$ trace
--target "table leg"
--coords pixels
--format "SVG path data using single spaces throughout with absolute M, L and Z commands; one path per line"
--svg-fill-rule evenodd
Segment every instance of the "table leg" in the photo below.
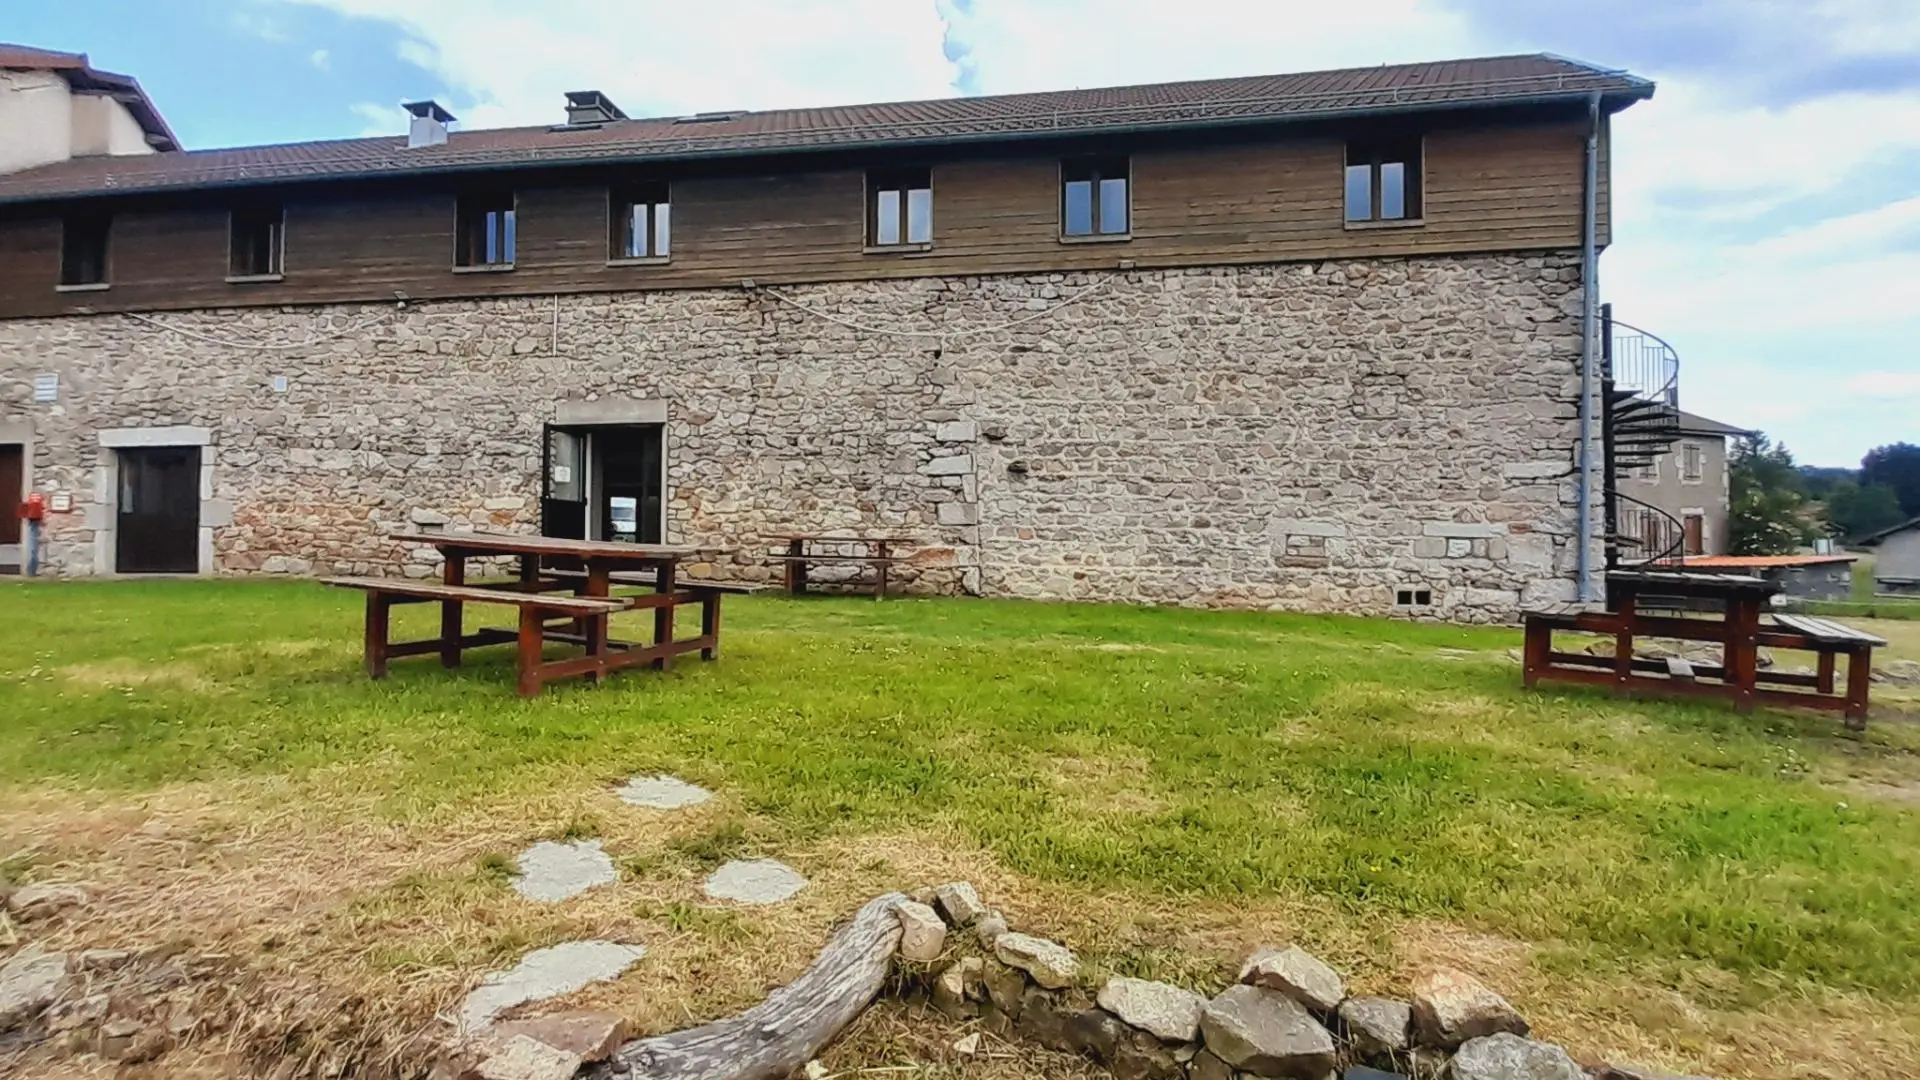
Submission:
M 1818 654 L 1817 665 L 1817 692 L 1824 695 L 1834 695 L 1836 680 L 1836 653 L 1823 648 Z
M 1625 693 L 1633 676 L 1633 665 L 1635 645 L 1635 630 L 1637 623 L 1637 595 L 1629 594 L 1620 601 L 1617 614 L 1619 620 L 1615 643 L 1614 672 L 1617 693 Z
M 791 539 L 788 546 L 788 559 L 786 563 L 786 587 L 789 595 L 797 596 L 804 592 L 806 587 L 806 566 L 804 562 L 805 541 L 798 539 Z
M 656 573 L 656 591 L 668 595 L 668 602 L 655 609 L 654 644 L 665 644 L 673 641 L 675 609 L 670 596 L 675 591 L 677 563 L 670 559 L 661 563 Z M 653 667 L 658 670 L 667 670 L 671 665 L 671 656 L 663 655 L 653 660 Z
M 1758 601 L 1736 598 L 1727 603 L 1723 654 L 1727 680 L 1733 687 L 1733 699 L 1741 712 L 1751 711 L 1755 705 L 1754 695 L 1757 678 L 1757 645 L 1754 639 L 1758 631 L 1759 611 Z
M 387 651 L 388 647 L 390 598 L 378 592 L 368 592 L 366 599 L 365 626 L 364 639 L 365 665 L 369 678 L 378 679 L 387 675 Z
M 718 652 L 718 641 L 721 623 L 721 592 L 710 590 L 701 599 L 702 617 L 701 635 L 710 643 L 700 653 L 702 659 L 709 661 L 716 659 Z
M 1862 730 L 1866 728 L 1869 709 L 1869 695 L 1871 672 L 1871 646 L 1857 645 L 1850 649 L 1848 663 L 1846 722 L 1850 730 Z
M 544 640 L 543 627 L 544 613 L 537 608 L 526 606 L 520 609 L 517 662 L 518 666 L 518 694 L 523 697 L 537 696 L 541 691 L 543 683 L 541 671 Z
M 606 654 L 609 631 L 609 615 L 598 614 L 577 622 L 583 629 L 586 653 L 590 656 L 602 657 Z M 596 598 L 607 598 L 610 594 L 610 569 L 605 563 L 588 562 L 583 595 Z M 589 672 L 590 680 L 596 684 L 604 680 L 606 673 L 604 666 Z
M 1547 667 L 1551 648 L 1552 628 L 1544 622 L 1528 619 L 1525 624 L 1523 675 L 1523 687 L 1530 689 L 1536 686 L 1541 672 Z
M 878 573 L 878 582 L 875 595 L 875 600 L 883 600 L 887 594 L 889 570 L 889 564 L 886 560 L 888 555 L 888 544 L 884 539 L 875 543 L 876 554 L 880 560 L 877 565 Z
M 540 558 L 537 554 L 525 553 L 519 557 L 518 577 L 523 582 L 531 582 L 538 578 L 540 571 Z
M 454 668 L 460 665 L 461 658 L 460 640 L 463 634 L 463 604 L 457 601 L 442 601 L 441 606 L 440 658 L 443 668 Z M 443 583 L 449 586 L 464 586 L 466 582 L 465 567 L 466 555 L 456 549 L 445 552 L 443 567 Z

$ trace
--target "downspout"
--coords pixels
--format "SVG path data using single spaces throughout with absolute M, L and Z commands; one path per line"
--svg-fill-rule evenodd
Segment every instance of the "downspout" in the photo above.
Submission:
M 1589 129 L 1586 140 L 1583 226 L 1582 231 L 1582 344 L 1579 413 L 1579 476 L 1577 488 L 1579 542 L 1577 548 L 1578 598 L 1584 604 L 1597 600 L 1594 577 L 1592 521 L 1595 462 L 1594 431 L 1594 403 L 1598 302 L 1597 277 L 1597 190 L 1601 95 L 1597 91 L 1589 99 Z

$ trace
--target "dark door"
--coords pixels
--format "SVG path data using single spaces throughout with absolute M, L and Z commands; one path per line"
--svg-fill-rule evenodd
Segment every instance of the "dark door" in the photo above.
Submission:
M 585 438 L 579 433 L 547 426 L 546 431 L 544 474 L 541 507 L 541 530 L 543 535 L 557 538 L 586 539 L 587 503 L 585 465 Z
M 1694 514 L 1686 514 L 1683 519 L 1684 535 L 1684 555 L 1705 555 L 1704 534 L 1704 519 L 1702 515 Z
M 21 526 L 18 510 L 24 495 L 22 488 L 24 462 L 23 447 L 17 444 L 0 445 L 0 545 L 18 544 L 21 540 Z
M 619 426 L 594 432 L 593 447 L 596 466 L 604 481 L 598 507 L 601 539 L 644 544 L 661 543 L 662 503 L 662 428 L 658 426 Z
M 116 569 L 122 573 L 192 573 L 198 569 L 198 554 L 200 449 L 196 447 L 165 447 L 122 450 L 120 454 L 116 552 Z

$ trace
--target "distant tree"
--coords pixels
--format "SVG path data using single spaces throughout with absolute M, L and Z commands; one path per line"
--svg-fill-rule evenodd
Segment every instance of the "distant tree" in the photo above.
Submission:
M 1842 481 L 1831 488 L 1826 497 L 1826 517 L 1830 532 L 1838 538 L 1857 538 L 1899 524 L 1908 518 L 1900 506 L 1896 491 L 1888 484 L 1876 483 L 1863 487 L 1851 481 Z
M 1859 481 L 1863 487 L 1878 483 L 1888 484 L 1896 492 L 1901 508 L 1908 517 L 1920 516 L 1920 445 L 1901 442 L 1874 448 L 1863 458 Z
M 1835 487 L 1844 482 L 1858 483 L 1858 469 L 1842 467 L 1801 465 L 1799 469 L 1807 498 L 1814 501 L 1825 501 Z
M 1802 479 L 1786 446 L 1772 443 L 1762 432 L 1738 438 L 1728 471 L 1731 502 L 1729 522 L 1729 551 L 1737 555 L 1790 554 L 1813 539 L 1813 530 L 1808 524 L 1807 506 Z

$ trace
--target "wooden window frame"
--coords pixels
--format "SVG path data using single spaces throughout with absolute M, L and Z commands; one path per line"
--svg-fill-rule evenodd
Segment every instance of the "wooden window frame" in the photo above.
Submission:
M 229 262 L 226 282 L 233 284 L 250 284 L 278 282 L 284 280 L 286 227 L 285 204 L 255 204 L 231 207 L 229 211 L 228 232 L 228 248 Z M 263 271 L 245 271 L 237 265 L 236 257 L 240 254 L 240 231 L 243 215 L 260 214 L 259 220 L 266 221 L 268 211 L 272 216 L 267 226 L 269 233 L 269 266 Z
M 654 181 L 609 187 L 608 192 L 608 266 L 666 265 L 670 262 L 672 250 L 672 185 L 666 181 Z M 646 206 L 645 221 L 646 253 L 641 255 L 628 254 L 632 211 L 635 206 Z M 664 252 L 657 250 L 659 210 L 666 207 L 669 232 L 667 248 Z M 648 198 L 656 193 L 659 198 Z
M 454 232 L 454 260 L 452 269 L 456 273 L 508 272 L 514 270 L 517 253 L 517 191 L 484 190 L 459 193 L 456 197 Z M 498 213 L 510 215 L 502 223 L 502 232 L 511 234 L 512 240 L 502 239 L 506 259 L 495 261 L 478 261 L 469 242 L 470 226 Z M 469 203 L 485 200 L 488 206 L 478 209 Z M 504 211 L 495 200 L 504 200 Z
M 1679 451 L 1679 464 L 1678 471 L 1681 482 L 1688 484 L 1702 484 L 1705 479 L 1705 447 L 1703 443 L 1692 441 L 1682 442 Z M 1698 464 L 1698 469 L 1689 468 L 1690 464 Z
M 1127 242 L 1133 238 L 1134 218 L 1132 204 L 1134 189 L 1131 155 L 1070 157 L 1060 161 L 1057 188 L 1058 240 L 1063 243 Z M 1102 218 L 1101 181 L 1116 178 L 1100 167 L 1116 164 L 1123 166 L 1117 172 L 1126 184 L 1125 229 L 1119 232 L 1102 232 L 1100 228 Z M 1092 186 L 1089 207 L 1092 231 L 1084 234 L 1068 233 L 1067 187 L 1069 183 L 1078 182 L 1077 172 L 1084 169 Z
M 1384 228 L 1419 227 L 1425 223 L 1426 196 L 1425 163 L 1425 134 L 1388 134 L 1350 138 L 1343 142 L 1343 166 L 1341 174 L 1341 211 L 1344 227 L 1357 230 Z M 1406 166 L 1403 193 L 1403 216 L 1396 218 L 1381 218 L 1383 191 L 1383 165 L 1395 161 Z M 1347 216 L 1346 182 L 1349 169 L 1364 165 L 1369 168 L 1369 217 L 1351 218 Z M 1387 151 L 1411 149 L 1413 161 Z M 1356 161 L 1356 146 L 1370 151 Z
M 67 292 L 100 291 L 111 287 L 113 214 L 108 213 L 82 213 L 64 215 L 61 222 L 61 242 L 57 272 L 56 291 Z M 80 280 L 70 280 L 72 267 L 69 258 L 75 224 L 82 221 L 97 226 L 98 254 L 98 276 Z
M 865 174 L 864 218 L 865 252 L 875 254 L 930 251 L 933 246 L 934 193 L 933 170 L 929 167 L 910 167 L 868 170 Z M 881 194 L 889 191 L 898 192 L 900 196 L 896 223 L 900 240 L 885 244 L 880 241 L 879 203 Z M 911 239 L 911 195 L 917 191 L 926 191 L 928 203 L 927 236 L 922 240 Z

